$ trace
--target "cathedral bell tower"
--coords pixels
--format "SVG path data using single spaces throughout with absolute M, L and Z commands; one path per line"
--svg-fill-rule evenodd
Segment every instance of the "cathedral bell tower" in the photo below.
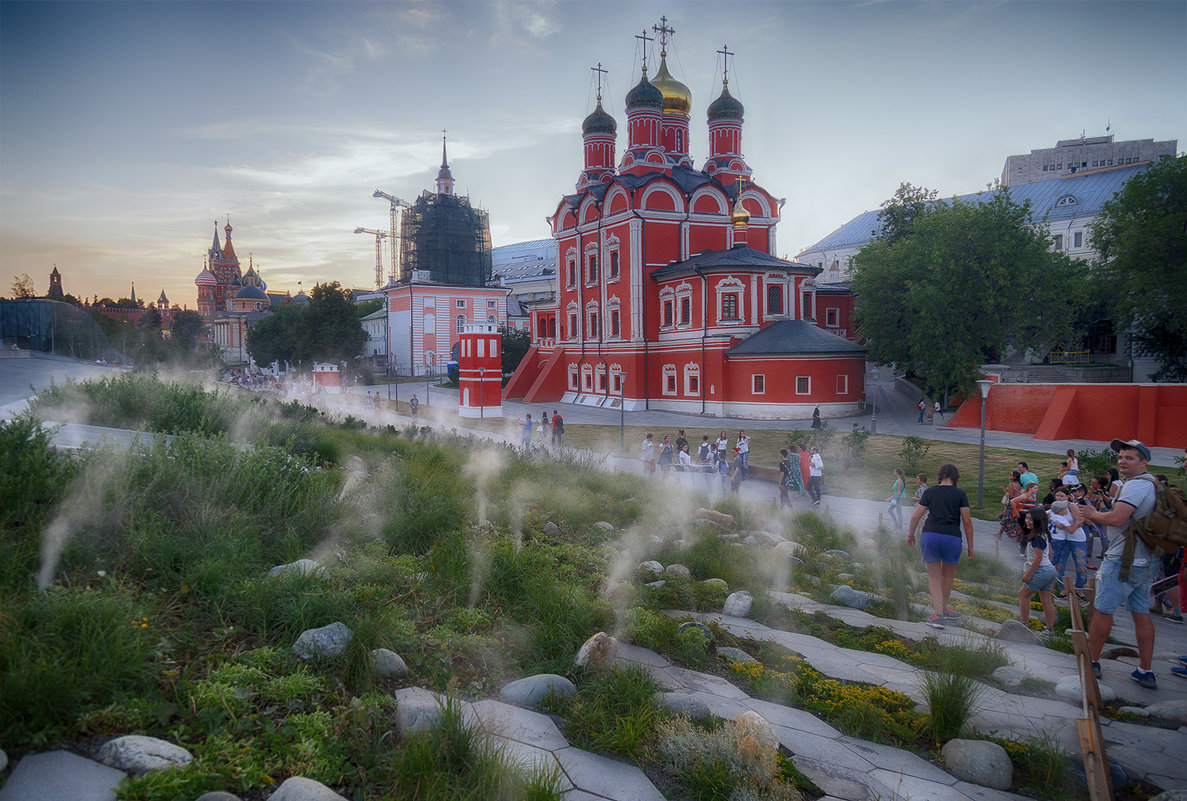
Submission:
M 583 148 L 584 152 L 584 168 L 577 184 L 577 189 L 581 190 L 590 185 L 611 180 L 614 174 L 616 133 L 617 125 L 613 117 L 604 111 L 602 105 L 601 76 L 606 72 L 599 63 L 596 68 L 591 68 L 598 76 L 597 104 L 595 109 L 582 123 Z

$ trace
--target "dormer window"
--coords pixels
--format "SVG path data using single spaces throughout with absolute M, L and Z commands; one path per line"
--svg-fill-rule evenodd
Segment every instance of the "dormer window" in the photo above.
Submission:
M 1077 204 L 1076 196 L 1068 194 L 1070 195 L 1065 195 L 1059 198 L 1055 205 L 1057 207 L 1072 206 Z

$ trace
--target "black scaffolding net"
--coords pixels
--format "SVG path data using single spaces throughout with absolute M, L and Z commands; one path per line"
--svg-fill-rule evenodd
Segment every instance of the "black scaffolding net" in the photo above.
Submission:
M 398 281 L 408 281 L 415 275 L 416 280 L 470 286 L 484 286 L 490 281 L 492 269 L 489 218 L 486 211 L 472 207 L 468 198 L 425 191 L 405 213 L 402 224 L 400 271 Z

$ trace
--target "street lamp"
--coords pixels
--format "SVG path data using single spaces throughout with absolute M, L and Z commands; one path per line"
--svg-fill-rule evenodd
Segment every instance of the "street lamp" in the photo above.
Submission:
M 872 404 L 871 433 L 877 435 L 877 410 L 876 406 L 877 392 L 877 382 L 879 374 L 878 368 L 875 364 L 871 371 L 871 375 L 873 380 Z
M 983 508 L 984 465 L 985 457 L 985 433 L 987 400 L 990 389 L 995 382 L 987 379 L 983 379 L 976 382 L 980 390 L 982 399 L 981 408 L 979 464 L 978 499 L 978 509 Z
M 620 450 L 625 451 L 625 380 L 626 372 L 619 372 L 620 394 Z

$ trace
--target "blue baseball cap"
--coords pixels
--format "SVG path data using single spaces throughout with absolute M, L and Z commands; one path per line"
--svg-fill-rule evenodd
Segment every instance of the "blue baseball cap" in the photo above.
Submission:
M 1136 439 L 1125 441 L 1118 439 L 1114 439 L 1110 444 L 1111 450 L 1118 453 L 1124 448 L 1130 448 L 1138 450 L 1147 462 L 1151 461 L 1152 455 L 1148 446 Z

